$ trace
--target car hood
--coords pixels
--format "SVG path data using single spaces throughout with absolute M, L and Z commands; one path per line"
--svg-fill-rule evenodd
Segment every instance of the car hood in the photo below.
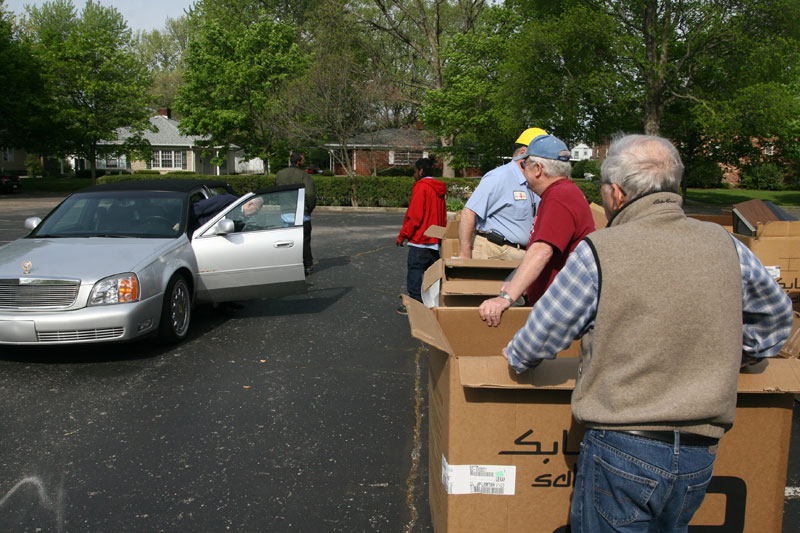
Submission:
M 0 248 L 0 278 L 32 277 L 81 279 L 85 282 L 93 282 L 116 273 L 134 272 L 179 244 L 185 238 L 175 239 L 99 238 L 20 239 Z M 23 273 L 23 263 L 30 263 L 29 273 Z

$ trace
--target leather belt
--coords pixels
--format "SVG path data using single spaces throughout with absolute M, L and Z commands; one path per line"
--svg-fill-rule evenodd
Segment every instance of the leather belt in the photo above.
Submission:
M 673 431 L 656 431 L 634 430 L 615 430 L 621 433 L 641 437 L 648 439 L 666 443 L 673 444 L 675 440 L 675 436 Z M 683 432 L 679 432 L 680 437 L 679 441 L 681 445 L 694 446 L 713 446 L 719 444 L 719 439 L 691 433 Z
M 477 235 L 485 238 L 491 242 L 497 245 L 502 246 L 509 246 L 517 249 L 524 250 L 528 247 L 527 246 L 509 241 L 500 234 L 495 232 L 486 232 L 476 231 Z

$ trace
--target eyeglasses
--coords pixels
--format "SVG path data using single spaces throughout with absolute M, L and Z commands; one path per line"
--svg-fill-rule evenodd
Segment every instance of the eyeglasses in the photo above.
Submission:
M 520 165 L 523 170 L 526 168 L 526 164 L 528 163 L 527 159 L 523 159 L 520 161 Z M 531 165 L 535 165 L 539 162 L 533 161 L 532 160 Z

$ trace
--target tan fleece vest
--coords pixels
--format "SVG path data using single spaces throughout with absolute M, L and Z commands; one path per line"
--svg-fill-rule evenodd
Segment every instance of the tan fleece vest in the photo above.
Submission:
M 678 194 L 661 192 L 644 196 L 623 207 L 611 221 L 608 228 L 590 234 L 587 238 L 595 253 L 600 277 L 600 291 L 595 326 L 583 339 L 580 374 L 572 398 L 572 407 L 575 418 L 589 427 L 600 429 L 680 430 L 719 438 L 733 424 L 742 346 L 742 313 L 741 270 L 737 253 L 730 235 L 720 226 L 687 218 L 681 208 L 682 200 Z

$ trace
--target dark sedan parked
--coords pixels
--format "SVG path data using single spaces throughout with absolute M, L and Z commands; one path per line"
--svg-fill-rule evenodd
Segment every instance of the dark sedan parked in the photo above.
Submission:
M 13 192 L 19 190 L 21 187 L 21 183 L 19 177 L 15 176 L 0 176 L 0 192 L 7 193 Z

